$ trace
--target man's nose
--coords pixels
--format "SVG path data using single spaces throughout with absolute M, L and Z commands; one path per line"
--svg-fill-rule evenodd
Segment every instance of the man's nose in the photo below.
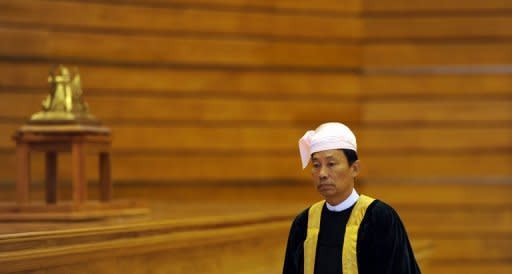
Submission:
M 319 178 L 322 179 L 327 178 L 327 171 L 326 167 L 322 166 L 319 171 Z

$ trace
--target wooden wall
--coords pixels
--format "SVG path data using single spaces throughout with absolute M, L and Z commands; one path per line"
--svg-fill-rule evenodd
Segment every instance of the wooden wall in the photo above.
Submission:
M 11 183 L 14 177 L 12 132 L 33 113 L 39 111 L 41 102 L 48 92 L 46 77 L 52 64 L 61 63 L 78 66 L 82 75 L 85 98 L 94 114 L 114 131 L 113 175 L 116 183 L 143 181 L 181 183 L 193 181 L 234 183 L 251 181 L 264 182 L 307 180 L 307 174 L 300 171 L 296 142 L 303 132 L 325 121 L 343 121 L 353 127 L 358 136 L 362 155 L 365 162 L 363 176 L 369 179 L 463 180 L 478 177 L 501 181 L 511 177 L 512 144 L 511 61 L 509 5 L 502 1 L 470 1 L 460 8 L 455 1 L 316 1 L 260 1 L 222 0 L 184 1 L 175 0 L 129 1 L 104 1 L 6 0 L 0 2 L 0 110 L 0 159 L 5 165 L 0 166 L 0 181 Z M 41 157 L 36 156 L 34 163 L 35 180 L 42 178 Z M 60 177 L 69 178 L 69 169 L 63 166 Z M 90 169 L 89 176 L 94 179 L 95 171 Z M 96 166 L 91 158 L 89 165 Z
M 363 98 L 361 122 L 369 128 L 380 130 L 361 135 L 366 145 L 362 147 L 369 159 L 368 176 L 408 179 L 461 180 L 498 180 L 510 182 L 512 171 L 512 49 L 510 42 L 512 22 L 511 12 L 512 4 L 507 1 L 464 1 L 463 5 L 458 1 L 438 1 L 364 0 L 363 5 L 363 71 L 361 93 Z
M 41 102 L 48 92 L 46 78 L 51 64 L 61 63 L 78 66 L 81 73 L 85 98 L 94 114 L 113 130 L 114 139 L 113 176 L 115 182 L 200 183 L 214 182 L 231 183 L 303 180 L 296 144 L 305 130 L 327 120 L 343 120 L 354 126 L 360 118 L 358 99 L 361 48 L 358 43 L 361 25 L 358 17 L 359 1 L 264 1 L 174 1 L 88 1 L 14 0 L 0 2 L 0 110 L 0 161 L 7 164 L 0 166 L 0 179 L 9 183 L 13 181 L 13 144 L 9 136 L 33 113 L 39 111 Z M 35 156 L 33 171 L 35 179 L 42 178 L 41 157 Z M 61 178 L 69 178 L 69 169 L 63 168 Z M 92 158 L 88 166 L 96 167 Z M 90 170 L 90 177 L 94 178 L 94 171 Z
M 246 0 L 2 0 L 0 4 L 0 178 L 3 199 L 12 199 L 14 177 L 14 146 L 9 136 L 33 113 L 39 111 L 41 102 L 48 92 L 46 78 L 51 65 L 59 63 L 79 66 L 85 97 L 93 113 L 114 131 L 113 177 L 117 185 L 134 183 L 144 188 L 127 190 L 125 196 L 143 195 L 164 200 L 197 197 L 197 188 L 175 191 L 177 183 L 183 186 L 219 183 L 229 186 L 229 197 L 238 198 L 259 195 L 269 200 L 281 198 L 287 187 L 270 188 L 278 184 L 303 186 L 308 179 L 307 171 L 301 172 L 296 143 L 301 134 L 325 121 L 344 121 L 356 131 L 363 163 L 363 190 L 398 207 L 413 236 L 432 240 L 437 249 L 432 262 L 432 273 L 510 273 L 512 258 L 510 247 L 512 205 L 508 197 L 512 197 L 512 3 L 501 0 L 443 0 L 317 0 L 250 1 Z M 33 165 L 35 180 L 42 180 L 42 156 L 35 155 Z M 59 177 L 69 179 L 68 158 L 62 157 Z M 172 185 L 172 189 L 149 191 L 151 185 Z M 94 178 L 96 164 L 89 158 L 89 176 Z M 269 185 L 255 191 L 245 185 Z M 211 186 L 200 195 L 213 196 Z
M 512 170 L 512 48 L 510 43 L 512 26 L 512 1 L 451 1 L 363 0 L 362 12 L 363 30 L 363 61 L 361 85 L 361 124 L 374 132 L 360 135 L 366 145 L 361 148 L 362 159 L 366 159 L 368 184 L 366 191 L 394 204 L 399 210 L 412 238 L 426 238 L 432 240 L 434 247 L 428 273 L 508 273 L 512 271 L 512 246 L 510 242 L 512 231 L 511 177 Z

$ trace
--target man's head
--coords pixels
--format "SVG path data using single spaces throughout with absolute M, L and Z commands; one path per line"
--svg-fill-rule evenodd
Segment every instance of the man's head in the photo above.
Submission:
M 337 204 L 343 201 L 351 194 L 354 187 L 355 178 L 359 173 L 360 168 L 357 156 L 357 149 L 356 138 L 350 129 L 341 123 L 325 123 L 313 131 L 309 131 L 299 140 L 299 147 L 301 155 L 303 169 L 307 166 L 310 160 L 312 163 L 311 173 L 317 189 L 320 193 L 331 204 Z

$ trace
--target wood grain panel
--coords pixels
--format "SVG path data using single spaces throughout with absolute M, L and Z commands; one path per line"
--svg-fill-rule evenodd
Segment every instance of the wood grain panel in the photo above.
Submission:
M 434 97 L 450 96 L 460 98 L 464 98 L 471 95 L 485 96 L 500 95 L 504 95 L 508 96 L 512 95 L 512 77 L 508 74 L 484 74 L 458 75 L 440 74 L 438 75 L 364 75 L 360 82 L 361 84 L 361 96 L 372 98 L 376 98 L 387 97 L 396 95 L 405 96 L 429 96 Z
M 282 0 L 278 1 L 270 0 L 262 0 L 258 1 L 246 0 L 110 0 L 110 2 L 121 3 L 133 3 L 151 5 L 175 5 L 192 6 L 217 7 L 215 8 L 230 7 L 244 9 L 262 9 L 270 11 L 290 10 L 294 10 L 310 12 L 312 11 L 327 12 L 355 13 L 361 10 L 361 0 L 348 0 L 344 1 L 330 0 L 320 0 L 313 2 L 306 0 Z
M 266 36 L 277 37 L 292 37 L 341 39 L 358 37 L 360 33 L 360 19 L 353 17 L 329 17 L 304 14 L 278 14 L 270 12 L 241 11 L 174 7 L 163 8 L 122 5 L 111 3 L 66 2 L 22 0 L 0 2 L 0 21 L 11 23 L 18 23 L 56 27 L 79 28 L 86 28 L 96 31 L 112 29 L 121 30 L 134 30 L 139 32 L 158 31 L 185 33 L 195 33 L 199 35 L 207 33 Z
M 269 155 L 209 154 L 200 155 L 187 153 L 171 153 L 142 155 L 134 154 L 118 154 L 114 153 L 112 157 L 112 179 L 115 183 L 128 182 L 151 182 L 164 183 L 168 182 L 206 184 L 213 182 L 231 184 L 259 181 L 263 184 L 270 184 L 284 180 L 307 180 L 310 174 L 300 169 L 300 158 L 296 155 Z M 0 168 L 0 176 L 3 180 L 13 182 L 15 177 L 14 155 L 0 153 L 0 158 L 3 164 Z M 32 159 L 32 177 L 34 181 L 40 181 L 44 178 L 42 153 L 34 153 Z M 59 157 L 60 164 L 58 178 L 60 180 L 69 181 L 71 177 L 70 162 L 70 157 L 67 153 Z M 87 178 L 91 180 L 97 180 L 97 159 L 93 156 L 88 156 L 86 164 Z
M 497 229 L 504 231 L 511 228 L 512 201 L 509 197 L 512 193 L 512 184 L 504 184 L 490 183 L 483 180 L 479 182 L 469 184 L 453 182 L 409 183 L 410 182 L 394 183 L 390 181 L 381 182 L 365 180 L 357 183 L 356 188 L 360 193 L 364 193 L 383 200 L 393 206 L 406 220 L 427 228 L 436 225 L 433 220 L 441 214 L 447 218 L 436 220 L 445 227 L 453 225 L 449 218 L 453 218 L 453 222 L 468 227 L 469 221 L 473 226 L 486 225 L 490 227 L 494 226 L 493 222 L 485 221 L 495 219 Z M 139 184 L 121 185 L 116 190 L 120 197 L 127 198 L 139 195 L 142 199 L 171 200 L 181 203 L 186 200 L 193 201 L 198 197 L 202 199 L 220 203 L 223 201 L 229 204 L 240 199 L 257 202 L 264 201 L 270 205 L 272 201 L 279 203 L 285 201 L 290 205 L 297 201 L 299 206 L 305 208 L 308 204 L 316 202 L 319 198 L 318 194 L 311 184 L 310 178 L 307 182 L 294 184 L 276 184 L 263 187 L 249 187 L 239 188 L 235 186 L 216 186 L 208 185 L 199 189 L 193 185 L 147 188 Z M 480 216 L 483 223 L 475 223 L 471 216 Z M 208 195 L 215 191 L 217 195 L 213 196 Z
M 249 126 L 233 127 L 219 126 L 211 127 L 171 125 L 167 126 L 133 125 L 115 125 L 111 126 L 107 125 L 111 128 L 113 136 L 113 150 L 118 151 L 136 151 L 140 152 L 171 151 L 204 151 L 257 153 L 268 152 L 281 152 L 292 153 L 297 150 L 297 141 L 308 128 L 304 126 L 276 127 L 259 127 Z M 397 151 L 406 151 L 410 153 L 465 153 L 475 148 L 484 151 L 503 151 L 512 150 L 512 129 L 507 127 L 501 128 L 476 127 L 472 128 L 441 127 L 425 128 L 360 128 L 356 126 L 352 128 L 358 138 L 360 152 L 369 153 L 379 153 Z M 13 149 L 15 145 L 11 138 L 15 131 L 20 127 L 22 123 L 0 123 L 0 149 Z
M 251 153 L 274 152 L 291 152 L 297 150 L 297 141 L 304 133 L 306 129 L 282 127 L 233 127 L 217 126 L 213 127 L 189 126 L 181 126 L 177 125 L 165 127 L 159 127 L 143 125 L 116 125 L 108 127 L 112 130 L 113 140 L 112 148 L 116 151 L 135 151 L 139 152 L 174 151 L 234 152 Z M 15 144 L 10 138 L 21 125 L 17 123 L 0 123 L 0 149 L 14 149 Z
M 406 43 L 372 44 L 364 46 L 364 66 L 369 68 L 376 67 L 397 67 L 420 66 L 432 66 L 439 65 L 443 66 L 462 65 L 495 65 L 508 64 L 512 63 L 512 43 L 506 42 L 489 42 L 482 43 L 452 43 L 422 44 Z
M 284 248 L 286 233 L 289 226 L 289 221 L 278 221 L 271 223 L 264 224 L 258 223 L 227 227 L 221 224 L 214 228 L 191 229 L 182 231 L 170 231 L 166 233 L 159 233 L 143 237 L 132 236 L 109 239 L 92 243 L 72 244 L 59 244 L 40 249 L 23 250 L 4 253 L 0 260 L 2 264 L 9 267 L 3 268 L 10 273 L 37 273 L 43 270 L 48 273 L 85 273 L 98 273 L 127 272 L 139 274 L 164 270 L 164 272 L 176 273 L 182 271 L 198 273 L 225 273 L 224 270 L 232 273 L 241 269 L 254 274 L 259 272 L 251 272 L 251 262 L 255 260 L 263 264 L 270 261 L 269 266 L 272 270 L 265 268 L 259 270 L 263 272 L 272 272 L 279 267 L 278 253 Z M 276 250 L 270 254 L 262 256 L 262 250 Z M 241 256 L 242 260 L 233 260 L 233 253 Z
M 464 213 L 470 215 L 473 211 L 484 210 L 489 210 L 496 214 L 506 214 L 501 218 L 508 218 L 512 204 L 510 197 L 512 194 L 512 184 L 507 183 L 503 184 L 495 184 L 485 181 L 484 177 L 478 183 L 449 183 L 445 181 L 441 181 L 428 183 L 413 183 L 409 182 L 393 183 L 392 181 L 380 182 L 368 180 L 367 182 L 362 184 L 363 192 L 378 198 L 400 208 L 411 210 L 423 208 L 422 212 L 428 212 L 442 214 L 447 210 L 447 216 L 451 216 L 450 211 L 464 211 Z M 473 221 L 473 226 L 492 226 L 492 223 L 486 222 L 479 223 Z M 448 224 L 450 219 L 438 220 Z M 428 229 L 430 228 L 423 223 L 418 223 L 422 226 Z M 460 223 L 468 227 L 467 223 Z M 508 210 L 501 210 L 506 207 Z M 458 219 L 454 217 L 454 222 Z
M 258 127 L 252 126 L 228 127 L 220 125 L 213 127 L 192 125 L 188 126 L 172 125 L 167 126 L 135 125 L 106 125 L 111 128 L 113 136 L 113 147 L 114 151 L 148 152 L 165 151 L 216 152 L 261 153 L 265 152 L 286 153 L 292 153 L 297 152 L 297 140 L 308 130 L 307 126 L 271 127 Z M 499 128 L 485 127 L 460 128 L 454 127 L 410 128 L 362 128 L 355 126 L 351 128 L 358 138 L 360 152 L 369 154 L 402 151 L 410 153 L 467 153 L 476 148 L 481 151 L 496 152 L 512 150 L 512 129 L 508 127 Z M 8 149 L 13 150 L 15 145 L 11 138 L 15 131 L 20 127 L 22 123 L 0 123 L 0 149 Z
M 389 38 L 392 39 L 396 38 L 400 39 L 421 38 L 451 39 L 470 38 L 484 40 L 492 38 L 507 38 L 512 36 L 512 17 L 503 15 L 499 16 L 495 15 L 479 16 L 469 16 L 451 16 L 435 17 L 437 16 L 423 17 L 393 18 L 378 18 L 370 17 L 364 18 L 363 28 L 364 38 L 372 40 L 377 39 Z
M 433 252 L 431 256 L 432 260 L 440 259 L 445 260 L 453 260 L 457 259 L 468 260 L 512 260 L 512 240 L 500 237 L 490 235 L 485 239 L 437 239 L 435 243 L 435 252 Z
M 451 226 L 457 225 L 469 227 L 477 227 L 486 224 L 495 227 L 497 231 L 506 231 L 507 227 L 512 233 L 512 205 L 492 206 L 479 204 L 478 202 L 471 206 L 467 205 L 465 201 L 463 206 L 444 206 L 441 213 L 438 207 L 434 206 L 417 204 L 406 206 L 396 205 L 402 220 L 405 223 L 406 227 L 410 224 L 416 226 L 426 226 L 435 230 L 440 230 L 440 228 L 447 228 Z M 509 188 L 503 187 L 502 191 L 512 194 L 512 192 Z M 468 185 L 464 186 L 460 185 L 461 189 L 463 187 L 470 188 L 475 185 Z M 441 214 L 444 218 L 439 218 Z M 464 235 L 458 235 L 462 238 Z
M 359 46 L 346 44 L 282 42 L 272 41 L 185 38 L 153 36 L 70 32 L 62 32 L 43 30 L 20 29 L 1 27 L 0 32 L 3 41 L 0 45 L 0 55 L 25 59 L 37 58 L 52 61 L 62 60 L 75 63 L 84 61 L 99 63 L 113 63 L 155 65 L 176 64 L 219 66 L 272 67 L 334 68 L 335 69 L 355 67 L 360 63 Z
M 433 226 L 432 228 L 428 225 L 423 224 L 421 225 L 414 224 L 408 226 L 411 237 L 415 238 L 418 237 L 442 239 L 455 239 L 459 240 L 470 239 L 480 239 L 487 237 L 490 239 L 501 239 L 509 237 L 512 233 L 512 228 L 509 226 L 498 226 L 494 227 L 491 223 L 485 223 L 470 225 L 466 225 L 455 223 L 450 224 L 452 225 L 444 226 Z M 445 218 L 443 214 L 439 214 L 437 218 Z M 436 210 L 444 211 L 444 208 L 437 208 Z M 463 204 L 459 204 L 458 207 L 467 206 Z M 459 258 L 464 257 L 459 254 Z M 477 221 L 477 218 L 473 219 Z
M 465 232 L 485 227 L 487 231 L 510 231 L 511 227 L 512 201 L 509 197 L 512 193 L 512 184 L 489 183 L 484 180 L 476 183 L 462 183 L 442 181 L 427 183 L 412 183 L 408 182 L 396 183 L 390 181 L 382 182 L 365 180 L 356 184 L 358 191 L 379 199 L 393 206 L 407 224 L 411 222 L 416 228 L 423 227 L 423 231 L 428 231 L 431 226 L 437 231 L 441 231 L 455 225 L 467 228 Z M 229 207 L 234 203 L 242 199 L 250 205 L 263 206 L 269 210 L 280 203 L 301 210 L 320 199 L 319 195 L 311 184 L 309 177 L 305 182 L 293 184 L 273 184 L 263 187 L 245 184 L 243 188 L 235 185 L 208 185 L 200 186 L 192 184 L 167 186 L 163 185 L 148 187 L 151 182 L 117 185 L 114 192 L 118 198 L 127 199 L 138 197 L 143 200 L 164 201 L 167 206 L 182 205 L 191 203 L 195 205 L 186 208 L 191 212 L 200 216 L 208 216 L 213 213 L 202 211 L 203 206 L 193 203 L 199 199 L 223 206 L 243 214 L 245 210 Z M 165 216 L 171 216 L 187 217 L 186 213 L 164 211 Z M 51 224 L 37 224 L 43 230 L 53 230 L 57 228 Z M 12 228 L 1 227 L 0 232 L 5 233 L 13 233 Z M 10 188 L 3 186 L 1 194 L 3 199 Z M 474 222 L 471 216 L 475 216 L 483 222 Z M 21 232 L 28 232 L 27 227 L 20 226 Z M 496 219 L 496 224 L 486 221 Z M 443 219 L 436 219 L 440 215 L 444 216 Z M 34 192 L 43 190 L 36 188 Z
M 353 74 L 333 73 L 325 72 L 321 73 L 278 71 L 232 70 L 198 69 L 119 67 L 83 65 L 78 66 L 81 75 L 82 85 L 86 97 L 92 92 L 104 94 L 151 93 L 174 94 L 209 94 L 218 96 L 227 94 L 239 96 L 311 96 L 318 97 L 322 95 L 329 96 L 338 96 L 342 98 L 358 96 L 359 84 L 359 76 Z M 0 89 L 14 88 L 19 89 L 39 89 L 50 90 L 46 79 L 52 64 L 0 62 Z
M 90 107 L 90 111 L 101 120 L 108 122 L 122 120 L 127 121 L 131 120 L 144 121 L 186 121 L 191 122 L 208 121 L 265 122 L 271 123 L 284 122 L 290 123 L 317 122 L 327 120 L 334 120 L 340 117 L 346 117 L 348 121 L 358 121 L 359 106 L 356 102 L 328 101 L 323 100 L 315 102 L 316 108 L 312 112 L 310 100 L 279 99 L 268 100 L 264 99 L 221 98 L 184 98 L 162 97 L 138 97 L 102 96 L 97 96 L 83 96 Z M 27 119 L 34 113 L 41 109 L 40 104 L 46 95 L 4 93 L 0 93 L 0 109 L 4 109 L 3 117 Z
M 364 104 L 362 113 L 364 114 L 363 120 L 367 122 L 387 122 L 391 121 L 398 122 L 408 122 L 412 121 L 421 122 L 482 122 L 490 121 L 499 122 L 510 122 L 512 119 L 512 100 L 466 100 L 461 98 L 460 100 L 409 100 L 371 101 Z
M 506 261 L 490 261 L 470 262 L 462 260 L 449 260 L 449 261 L 438 263 L 440 262 L 432 262 L 429 267 L 431 273 L 442 274 L 464 273 L 467 274 L 494 273 L 497 274 L 507 274 L 512 272 L 512 264 Z
M 475 149 L 482 151 L 492 151 L 496 152 L 505 151 L 512 151 L 512 127 L 501 127 L 497 128 L 481 127 L 459 128 L 455 126 L 449 127 L 432 127 L 418 128 L 414 127 L 410 128 L 405 127 L 395 128 L 366 128 L 355 131 L 358 138 L 358 145 L 361 153 L 389 152 L 416 153 L 428 152 L 433 153 L 468 153 Z
M 235 127 L 227 128 L 222 126 L 210 128 L 192 126 L 188 127 L 169 127 L 165 128 L 143 127 L 120 127 L 112 127 L 114 138 L 113 149 L 117 150 L 140 151 L 149 150 L 153 151 L 158 150 L 199 151 L 210 152 L 215 151 L 224 152 L 253 153 L 257 154 L 266 153 L 289 153 L 298 152 L 297 142 L 305 131 L 298 128 L 262 127 Z
M 512 9 L 512 2 L 501 0 L 470 0 L 464 1 L 464 5 L 461 5 L 461 2 L 457 0 L 436 0 L 432 1 L 418 0 L 388 0 L 384 1 L 380 0 L 362 0 L 362 7 L 365 12 L 397 11 L 408 12 L 430 12 L 434 11 L 440 13 L 453 11 L 457 12 L 468 11 L 475 11 L 479 12 L 486 11 L 494 11 L 504 9 Z
M 442 155 L 440 154 L 409 154 L 405 153 L 401 154 L 386 153 L 382 155 L 369 155 L 362 152 L 360 157 L 362 164 L 363 176 L 369 179 L 407 179 L 420 178 L 426 180 L 431 180 L 435 179 L 444 180 L 468 178 L 474 181 L 476 177 L 481 177 L 482 182 L 486 180 L 485 177 L 490 179 L 497 178 L 506 178 L 512 176 L 512 156 L 509 152 L 497 153 L 483 153 L 475 149 L 463 154 Z
M 204 184 L 211 182 L 234 183 L 241 183 L 249 181 L 262 181 L 268 183 L 293 180 L 304 181 L 309 180 L 309 170 L 302 171 L 300 167 L 300 158 L 295 154 L 235 154 L 218 154 L 212 153 L 194 154 L 182 153 L 135 154 L 114 153 L 112 159 L 112 179 L 117 182 L 126 181 L 131 182 L 146 181 L 164 183 L 170 181 L 181 183 L 188 183 L 200 180 Z M 474 153 L 459 155 L 371 155 L 361 154 L 362 168 L 361 178 L 370 180 L 382 179 L 391 180 L 420 178 L 427 180 L 439 179 L 444 181 L 478 177 L 483 181 L 487 179 L 512 177 L 512 156 L 508 154 L 482 154 Z M 0 159 L 4 164 L 0 170 L 0 177 L 8 181 L 13 181 L 15 176 L 14 155 L 2 153 Z M 36 153 L 33 163 L 33 179 L 43 178 L 42 157 Z M 88 169 L 88 178 L 97 179 L 97 160 L 93 157 L 89 157 L 86 165 Z M 69 167 L 63 167 L 59 174 L 59 178 L 70 179 L 70 172 Z M 69 155 L 64 155 L 58 162 L 69 163 Z

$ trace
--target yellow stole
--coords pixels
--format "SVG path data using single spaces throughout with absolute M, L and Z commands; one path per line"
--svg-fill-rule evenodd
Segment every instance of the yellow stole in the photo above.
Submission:
M 346 227 L 342 252 L 342 258 L 343 274 L 358 274 L 357 256 L 356 251 L 358 231 L 360 225 L 368 207 L 375 199 L 364 195 L 361 195 L 353 208 Z M 318 236 L 320 228 L 320 222 L 322 210 L 325 201 L 320 201 L 311 206 L 309 210 L 308 217 L 307 237 L 304 243 L 304 274 L 314 274 L 314 269 Z

